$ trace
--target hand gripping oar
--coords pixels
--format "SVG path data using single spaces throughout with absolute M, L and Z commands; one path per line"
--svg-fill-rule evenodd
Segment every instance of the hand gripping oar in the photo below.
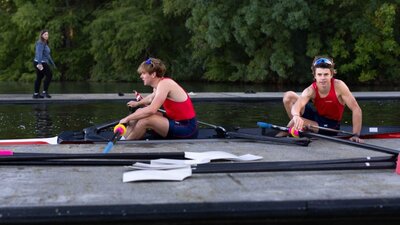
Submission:
M 114 128 L 114 134 L 110 141 L 108 143 L 103 152 L 104 153 L 108 153 L 113 147 L 113 146 L 120 137 L 126 133 L 126 127 L 122 124 L 117 124 Z
M 274 129 L 287 132 L 291 134 L 293 135 L 291 136 L 296 136 L 315 137 L 340 143 L 371 150 L 390 154 L 394 154 L 398 155 L 400 152 L 399 150 L 392 149 L 384 147 L 369 144 L 363 143 L 359 143 L 348 140 L 338 138 L 319 134 L 311 132 L 305 131 L 297 131 L 288 127 L 284 127 L 271 124 L 263 122 L 259 122 L 256 124 L 260 127 L 265 128 Z

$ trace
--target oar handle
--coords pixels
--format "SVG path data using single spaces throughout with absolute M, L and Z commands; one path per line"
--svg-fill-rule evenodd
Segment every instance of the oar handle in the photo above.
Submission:
M 103 153 L 107 153 L 111 150 L 113 146 L 116 142 L 120 136 L 124 135 L 126 132 L 126 128 L 123 124 L 119 123 L 121 124 L 117 124 L 114 128 L 114 133 L 112 137 L 103 151 Z

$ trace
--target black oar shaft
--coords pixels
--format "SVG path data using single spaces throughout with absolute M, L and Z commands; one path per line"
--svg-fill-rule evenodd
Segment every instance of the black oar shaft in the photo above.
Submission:
M 237 138 L 242 138 L 255 140 L 272 142 L 276 143 L 289 144 L 294 144 L 302 146 L 308 146 L 308 145 L 310 142 L 310 140 L 305 138 L 300 139 L 296 138 L 283 138 L 271 137 L 267 136 L 250 134 L 235 132 L 228 132 L 228 136 L 230 137 Z
M 361 163 L 345 163 L 323 164 L 319 164 L 315 165 L 311 164 L 306 164 L 280 165 L 282 166 L 271 165 L 267 163 L 254 163 L 248 164 L 230 163 L 209 164 L 199 165 L 197 167 L 193 167 L 192 172 L 195 173 L 236 173 L 259 172 L 273 172 L 296 171 L 308 171 L 331 170 L 354 170 L 377 169 L 393 169 L 397 166 L 395 162 L 369 162 L 365 163 L 359 162 Z
M 369 162 L 365 163 L 359 162 L 361 163 L 345 163 L 323 164 L 304 164 L 282 165 L 281 166 L 271 165 L 267 163 L 257 163 L 237 165 L 230 163 L 209 164 L 199 165 L 193 168 L 192 173 L 235 173 L 264 172 L 268 172 L 301 171 L 307 171 L 330 170 L 353 170 L 376 169 L 392 169 L 396 168 L 396 162 Z
M 354 135 L 354 133 L 341 130 L 339 130 L 328 128 L 317 126 L 313 125 L 309 125 L 306 127 L 310 128 L 314 128 L 327 131 L 334 133 L 341 133 L 350 135 Z
M 390 156 L 384 156 L 380 157 L 355 158 L 341 159 L 326 160 L 304 161 L 286 161 L 264 162 L 232 163 L 213 163 L 197 165 L 193 167 L 193 173 L 229 173 L 252 172 L 263 172 L 286 171 L 301 171 L 324 170 L 376 169 L 386 169 L 395 168 L 396 157 Z M 28 161 L 8 161 L 0 162 L 0 166 L 21 166 L 19 165 L 30 166 L 124 166 L 131 165 L 137 162 L 149 162 L 142 160 L 32 160 Z
M 392 149 L 380 146 L 373 145 L 365 143 L 359 143 L 348 140 L 324 135 L 310 132 L 301 132 L 301 135 L 308 137 L 317 137 L 323 139 L 332 141 L 357 147 L 385 153 L 398 155 L 400 152 L 399 150 Z
M 159 152 L 157 153 L 114 153 L 102 154 L 98 153 L 90 154 L 61 154 L 53 153 L 55 154 L 49 153 L 16 153 L 12 156 L 0 156 L 0 162 L 17 161 L 28 161 L 37 160 L 72 159 L 138 159 L 143 160 L 143 159 L 147 160 L 163 158 L 181 159 L 185 159 L 185 152 Z
M 127 166 L 132 165 L 137 162 L 140 162 L 145 163 L 149 161 L 127 160 L 120 160 L 116 161 L 110 160 L 60 160 L 49 160 L 51 161 L 43 160 L 37 160 L 35 161 L 10 161 L 0 162 L 0 166 L 17 166 L 21 165 L 28 166 Z
M 336 142 L 353 146 L 357 147 L 371 150 L 385 153 L 398 155 L 400 152 L 399 150 L 392 149 L 380 146 L 373 145 L 364 143 L 359 143 L 348 140 L 338 138 L 315 133 L 311 132 L 304 131 L 300 131 L 300 136 L 311 137 L 315 137 Z M 270 128 L 282 131 L 289 132 L 289 128 L 287 127 L 283 127 L 266 123 L 263 123 L 259 122 L 258 124 L 262 127 Z

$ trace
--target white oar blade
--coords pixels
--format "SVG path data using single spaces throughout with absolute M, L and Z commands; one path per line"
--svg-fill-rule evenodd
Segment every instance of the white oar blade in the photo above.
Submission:
M 259 160 L 263 158 L 264 157 L 249 154 L 238 156 L 227 152 L 221 151 L 209 151 L 205 152 L 185 152 L 185 158 L 197 160 L 201 161 L 204 160 L 225 160 L 244 161 L 250 161 Z
M 37 145 L 44 144 L 57 145 L 58 143 L 58 138 L 56 135 L 55 137 L 47 138 L 41 138 L 23 139 L 16 139 L 0 140 L 0 145 Z
M 181 181 L 188 177 L 192 175 L 192 171 L 190 166 L 185 166 L 187 167 L 177 169 L 165 170 L 137 170 L 123 173 L 123 181 L 124 183 L 128 182 L 145 181 Z

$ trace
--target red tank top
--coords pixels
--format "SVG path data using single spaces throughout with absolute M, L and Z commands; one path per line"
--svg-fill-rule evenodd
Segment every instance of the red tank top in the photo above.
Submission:
M 183 102 L 178 102 L 168 99 L 168 98 L 164 101 L 163 106 L 166 112 L 166 116 L 171 119 L 177 121 L 193 119 L 196 116 L 194 108 L 191 100 L 188 94 L 185 95 L 187 95 L 187 99 Z M 169 78 L 163 78 L 166 79 L 171 79 Z
M 331 86 L 330 90 L 328 94 L 325 98 L 321 98 L 319 94 L 316 82 L 313 82 L 312 85 L 316 93 L 315 99 L 314 100 L 314 104 L 317 111 L 319 115 L 336 121 L 341 121 L 343 114 L 344 109 L 344 105 L 340 103 L 338 99 L 335 91 L 334 84 L 335 79 L 333 77 L 331 80 Z

